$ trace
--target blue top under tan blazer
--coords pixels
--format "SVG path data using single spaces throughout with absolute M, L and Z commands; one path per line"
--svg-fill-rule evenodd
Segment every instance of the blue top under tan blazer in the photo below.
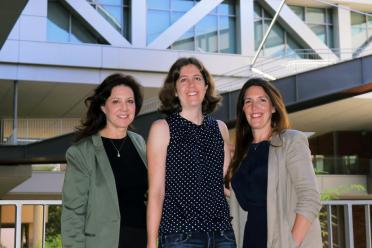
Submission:
M 286 130 L 280 135 L 274 134 L 270 142 L 268 165 L 267 211 L 267 225 L 268 227 L 267 248 L 296 248 L 291 232 L 295 219 L 297 213 L 307 218 L 312 224 L 310 229 L 300 247 L 303 248 L 322 248 L 322 243 L 320 227 L 318 216 L 321 207 L 320 194 L 318 189 L 307 138 L 302 132 L 294 130 Z M 241 247 L 242 241 L 242 235 L 247 215 L 245 211 L 240 208 L 233 192 L 230 201 L 231 211 L 233 218 L 233 225 L 236 235 L 238 243 L 238 247 Z

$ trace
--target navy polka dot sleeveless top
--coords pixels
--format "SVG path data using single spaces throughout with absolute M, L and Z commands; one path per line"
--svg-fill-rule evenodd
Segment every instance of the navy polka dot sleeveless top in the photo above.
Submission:
M 166 162 L 165 189 L 165 194 L 162 217 L 160 225 L 160 234 L 195 232 L 222 231 L 232 230 L 230 219 L 229 207 L 224 195 L 223 173 L 224 153 L 224 142 L 216 120 L 205 115 L 202 125 L 197 125 L 180 116 L 177 112 L 167 118 L 170 131 L 170 142 L 168 148 Z

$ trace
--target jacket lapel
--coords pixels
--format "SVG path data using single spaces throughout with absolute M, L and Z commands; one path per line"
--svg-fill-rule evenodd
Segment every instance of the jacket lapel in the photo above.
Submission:
M 111 166 L 105 150 L 103 145 L 101 137 L 97 134 L 92 136 L 93 143 L 95 147 L 96 154 L 95 154 L 97 162 L 97 166 L 101 169 L 103 175 L 107 183 L 109 189 L 114 201 L 115 208 L 119 214 L 120 212 L 116 186 L 115 182 L 115 178 L 113 174 Z
M 142 140 L 139 139 L 138 135 L 134 133 L 130 131 L 128 131 L 128 135 L 132 142 L 140 157 L 147 169 L 146 149 L 145 145 L 142 141 L 141 143 Z M 137 137 L 135 136 L 137 135 Z
M 267 210 L 268 240 L 268 247 L 271 247 L 274 237 L 275 224 L 277 220 L 275 219 L 277 208 L 277 199 L 278 177 L 279 173 L 278 168 L 278 147 L 282 146 L 282 142 L 278 134 L 274 134 L 271 140 L 271 144 L 269 149 L 268 166 L 268 175 L 267 198 Z

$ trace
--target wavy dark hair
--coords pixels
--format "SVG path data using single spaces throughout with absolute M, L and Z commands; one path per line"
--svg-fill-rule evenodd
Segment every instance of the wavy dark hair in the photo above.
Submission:
M 202 104 L 202 111 L 204 114 L 208 114 L 214 111 L 217 107 L 222 98 L 216 91 L 215 87 L 215 83 L 211 75 L 201 62 L 197 59 L 193 57 L 182 57 L 177 60 L 171 67 L 169 71 L 162 87 L 159 93 L 159 98 L 161 102 L 159 109 L 160 112 L 168 115 L 174 112 L 178 112 L 182 111 L 182 107 L 176 94 L 176 83 L 179 78 L 180 74 L 181 68 L 188 65 L 195 65 L 199 70 L 203 78 L 205 83 L 208 87 Z
M 125 75 L 120 73 L 116 73 L 109 76 L 95 89 L 93 94 L 85 99 L 85 104 L 88 108 L 85 118 L 81 122 L 81 126 L 77 127 L 77 132 L 76 141 L 80 140 L 91 135 L 95 134 L 101 130 L 106 126 L 106 117 L 101 108 L 105 103 L 110 96 L 113 88 L 121 85 L 126 86 L 132 89 L 134 95 L 135 105 L 136 106 L 135 113 L 135 117 L 139 113 L 142 106 L 143 100 L 142 86 L 138 83 L 136 79 L 129 75 Z
M 262 88 L 268 96 L 272 104 L 275 109 L 275 111 L 272 115 L 271 121 L 272 133 L 277 133 L 279 134 L 290 127 L 290 123 L 283 99 L 280 93 L 274 85 L 262 78 L 251 78 L 245 83 L 240 91 L 237 104 L 236 111 L 237 114 L 236 119 L 235 148 L 234 154 L 226 176 L 226 187 L 230 182 L 231 178 L 235 173 L 246 153 L 250 144 L 251 144 L 253 140 L 253 136 L 251 128 L 246 118 L 245 114 L 243 110 L 244 102 L 244 97 L 246 92 L 250 87 L 254 86 L 258 86 Z

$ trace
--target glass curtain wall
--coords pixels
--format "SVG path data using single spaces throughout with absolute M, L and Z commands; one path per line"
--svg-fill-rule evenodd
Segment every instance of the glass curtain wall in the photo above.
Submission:
M 87 0 L 114 28 L 119 32 L 130 42 L 130 28 L 131 24 L 130 23 L 131 19 L 130 12 L 130 0 Z
M 352 12 L 351 14 L 351 18 L 352 40 L 352 44 L 354 49 L 357 49 L 362 47 L 368 44 L 372 39 L 372 17 L 363 15 L 361 14 Z
M 170 49 L 183 50 L 194 50 L 204 52 L 227 53 L 237 53 L 236 36 L 236 21 L 235 0 L 225 0 L 194 26 L 186 32 L 174 43 L 170 47 Z M 148 10 L 147 27 L 147 42 L 150 43 L 171 25 L 197 4 L 200 0 L 148 0 L 147 3 Z
M 62 4 L 59 0 L 48 0 L 47 29 L 47 37 L 48 41 L 57 42 L 82 43 L 89 43 L 108 44 L 105 40 L 97 34 L 87 28 L 85 24 Z
M 263 47 L 261 52 L 264 56 L 275 57 L 283 56 L 304 57 L 303 48 L 277 23 L 276 23 L 270 33 Z M 255 49 L 257 50 L 270 24 L 273 16 L 268 13 L 255 1 L 254 8 L 254 23 L 255 45 Z
M 333 12 L 332 8 L 315 8 L 311 7 L 295 6 L 291 5 L 289 6 L 296 15 L 309 26 L 310 29 L 317 35 L 319 39 L 323 42 L 330 48 L 334 48 L 334 44 L 333 17 Z

